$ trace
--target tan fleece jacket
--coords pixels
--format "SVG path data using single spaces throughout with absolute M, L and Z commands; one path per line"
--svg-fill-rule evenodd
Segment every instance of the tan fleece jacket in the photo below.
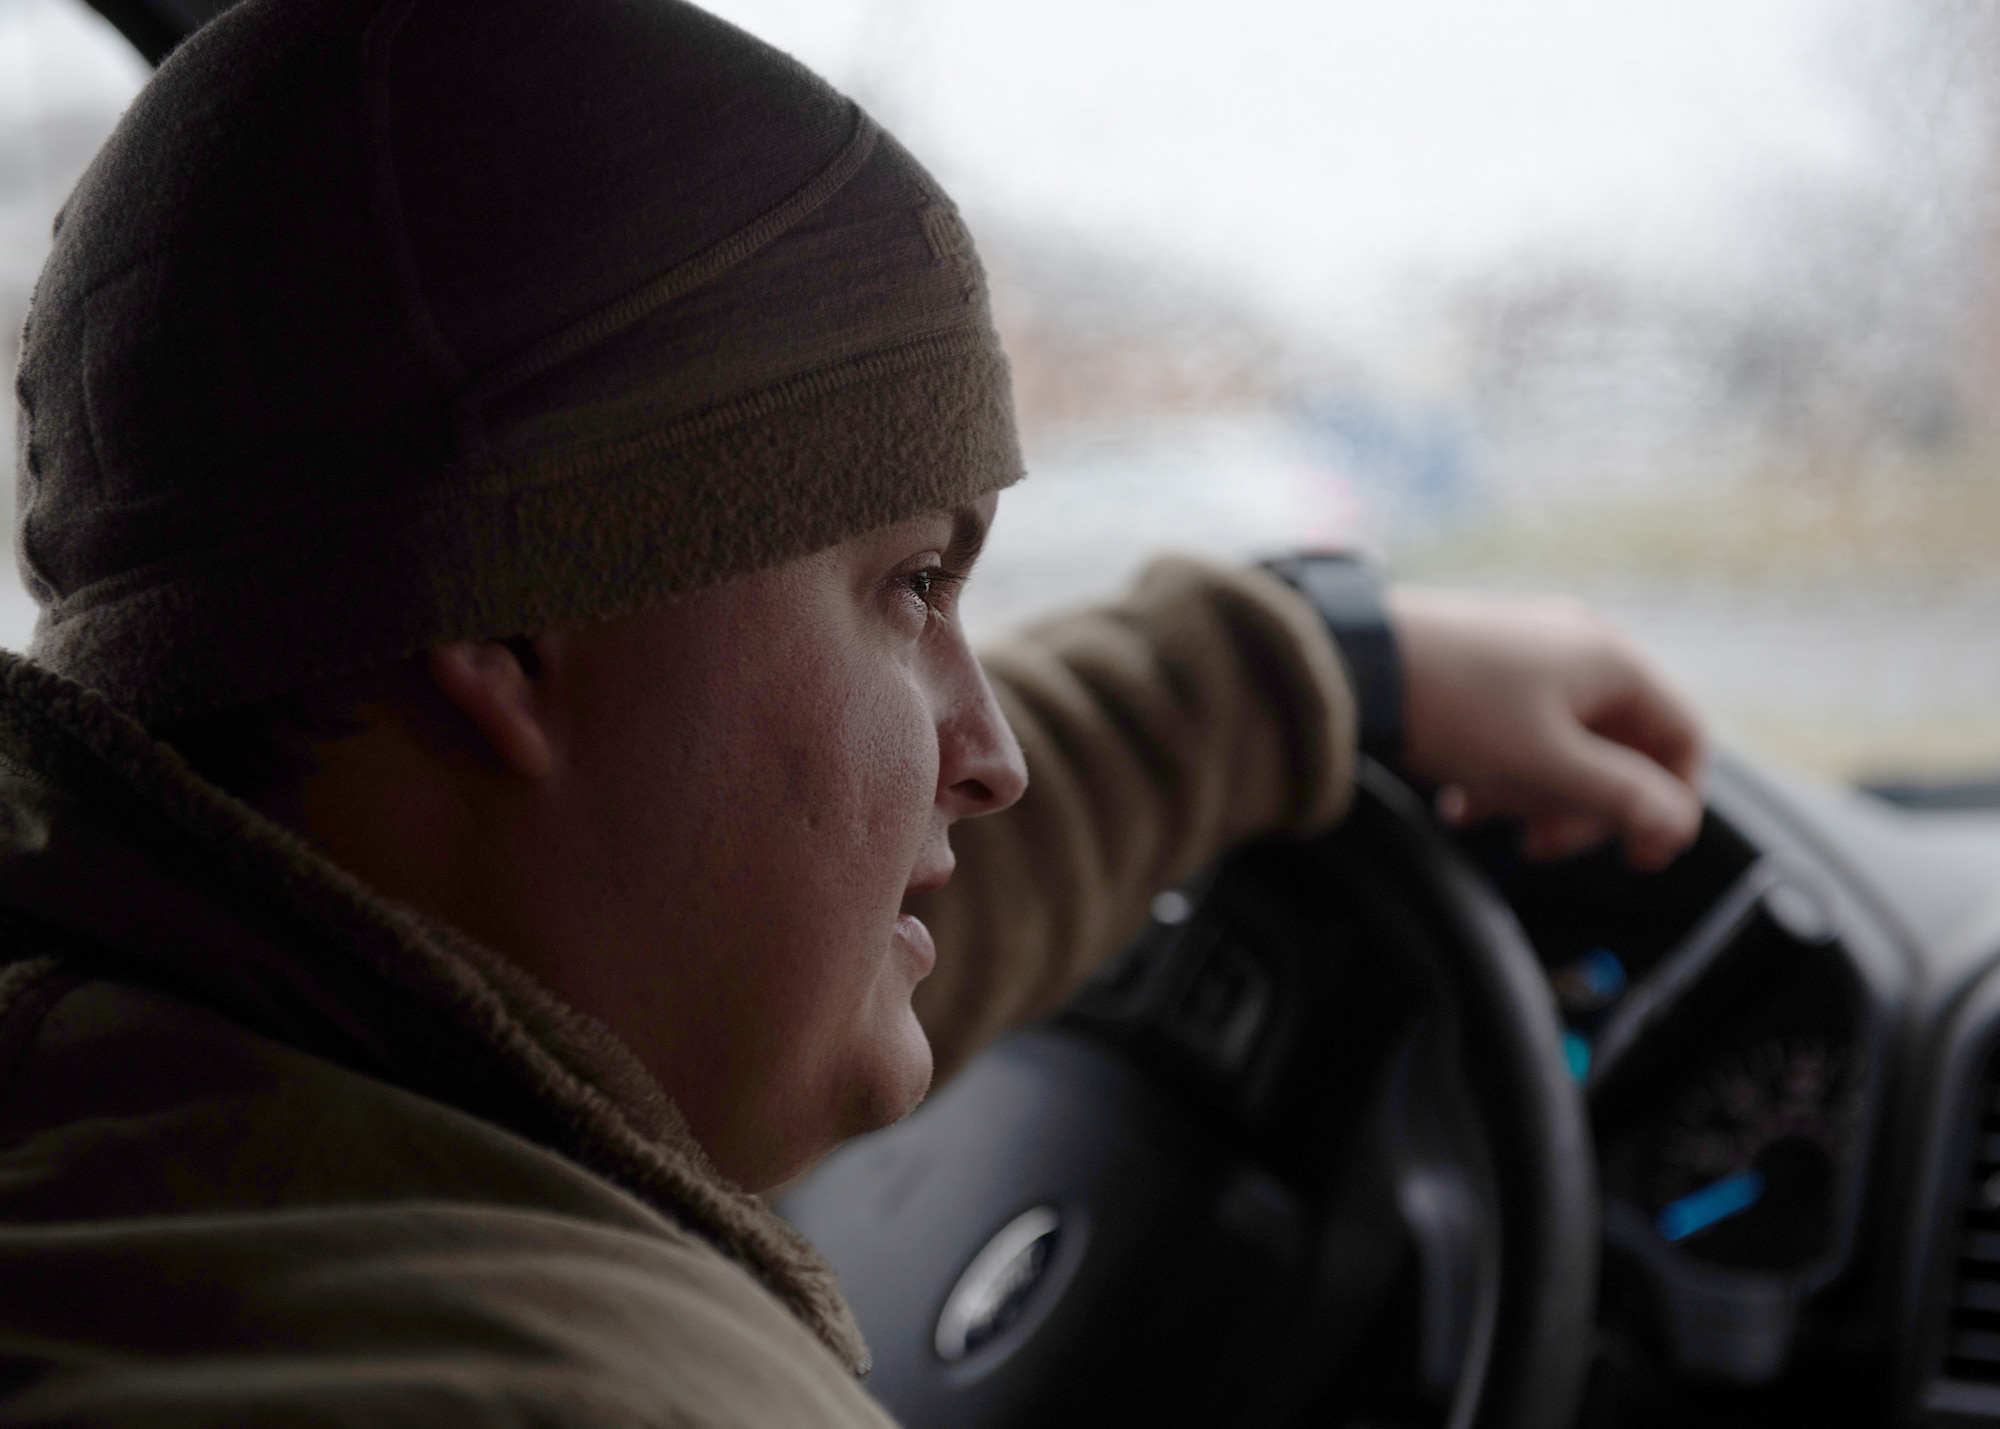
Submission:
M 104 700 L 13 656 L 0 659 L 0 894 L 0 1424 L 494 1424 L 857 1425 L 883 1422 L 853 1377 L 866 1353 L 823 1263 L 781 1220 L 715 1175 L 666 1097 L 620 1045 L 495 956 L 371 892 L 211 785 Z M 1330 822 L 1348 795 L 1353 721 L 1344 677 L 1311 609 L 1270 577 L 1160 564 L 1123 604 L 1043 626 L 993 656 L 989 667 L 1026 750 L 1034 786 L 1015 810 L 960 830 L 960 875 L 929 907 L 942 955 L 920 1005 L 947 1070 L 1007 1023 L 1050 1007 L 1139 926 L 1147 899 L 1250 833 Z

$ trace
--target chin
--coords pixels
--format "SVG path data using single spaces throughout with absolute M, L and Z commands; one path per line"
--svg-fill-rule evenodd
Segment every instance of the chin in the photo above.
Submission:
M 933 1058 L 930 1045 L 913 1013 L 906 1008 L 901 1019 L 902 1024 L 878 1046 L 876 1065 L 867 1080 L 865 1092 L 856 1105 L 843 1138 L 878 1130 L 904 1118 L 922 1102 L 930 1087 L 933 1071 Z
M 893 1124 L 914 1110 L 928 1092 L 933 1072 L 932 1048 L 907 1001 L 886 1019 L 888 1026 L 868 1031 L 847 1044 L 842 1059 L 813 1080 L 817 1091 L 776 1105 L 793 1110 L 781 1139 L 769 1148 L 783 1153 L 757 1168 L 758 1174 L 743 1183 L 761 1189 L 796 1178 L 848 1140 Z M 769 1132 L 774 1122 L 767 1116 L 760 1124 Z
M 779 1166 L 765 1168 L 765 1174 L 744 1183 L 759 1191 L 789 1182 L 809 1170 L 846 1141 L 890 1125 L 906 1116 L 920 1104 L 929 1089 L 933 1064 L 929 1044 L 918 1029 L 913 1047 L 901 1038 L 895 1055 L 880 1055 L 888 1049 L 880 1049 L 870 1072 L 858 1079 L 836 1117 L 838 1129 L 828 1136 L 824 1122 L 821 1126 L 822 1141 Z

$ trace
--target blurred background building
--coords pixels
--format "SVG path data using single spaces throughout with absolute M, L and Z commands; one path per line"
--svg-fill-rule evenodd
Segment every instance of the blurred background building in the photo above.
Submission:
M 1734 740 L 1784 761 L 1850 778 L 2000 774 L 2000 7 L 1940 0 L 1021 0 L 714 0 L 712 8 L 794 52 L 874 109 L 959 196 L 989 260 L 1033 477 L 1010 494 L 966 611 L 979 634 L 1117 588 L 1151 551 L 1186 548 L 1230 560 L 1301 544 L 1368 542 L 1407 580 L 1581 595 L 1632 625 Z M 55 206 L 145 71 L 80 0 L 0 0 L 0 320 L 15 333 Z M 0 583 L 0 644 L 20 644 L 30 615 L 13 583 Z

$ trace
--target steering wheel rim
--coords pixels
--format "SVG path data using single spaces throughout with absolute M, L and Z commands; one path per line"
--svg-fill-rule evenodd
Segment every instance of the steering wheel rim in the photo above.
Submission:
M 1163 1373 L 1161 1347 L 1175 1332 L 1175 1296 L 1160 1266 L 1216 1260 L 1201 1238 L 1215 1201 L 1272 1200 L 1269 1187 L 1228 1170 L 1187 1086 L 1176 1088 L 1072 1020 L 1002 1038 L 904 1124 L 849 1145 L 778 1204 L 831 1259 L 878 1357 L 876 1392 L 908 1425 L 1091 1422 L 1079 1384 Z M 1558 1429 L 1573 1422 L 1591 1357 L 1598 1246 L 1595 1162 L 1579 1089 L 1568 1071 L 1550 989 L 1511 912 L 1434 823 L 1420 799 L 1383 769 L 1363 765 L 1354 810 L 1337 830 L 1308 845 L 1276 845 L 1263 857 L 1325 872 L 1347 898 L 1415 912 L 1429 980 L 1447 989 L 1457 1047 L 1478 1074 L 1460 1081 L 1483 1130 L 1484 1166 L 1499 1224 L 1497 1287 L 1487 1331 L 1470 1343 L 1448 1423 L 1488 1429 Z M 964 1359 L 945 1360 L 942 1328 L 957 1314 L 962 1355 L 966 1290 L 998 1252 L 1005 1259 L 1011 1318 Z M 1162 1389 L 1157 1402 L 1191 1422 L 1282 1422 L 1265 1414 L 1284 1397 L 1249 1393 L 1222 1410 Z M 1251 1239 L 1270 1245 L 1320 1243 L 1274 1211 Z M 1233 862 L 1198 901 L 1208 908 Z
M 1429 887 L 1425 907 L 1445 928 L 1440 943 L 1468 1014 L 1462 1028 L 1467 1060 L 1480 1071 L 1467 1088 L 1480 1110 L 1501 1206 L 1501 1296 L 1471 1423 L 1481 1429 L 1565 1429 L 1576 1418 L 1593 1352 L 1599 1244 L 1599 1199 L 1587 1113 L 1562 1047 L 1562 1028 L 1543 971 L 1511 911 L 1458 849 L 1440 834 L 1416 794 L 1378 765 L 1363 764 L 1356 811 L 1332 838 L 1336 858 L 1341 844 L 1368 845 Z

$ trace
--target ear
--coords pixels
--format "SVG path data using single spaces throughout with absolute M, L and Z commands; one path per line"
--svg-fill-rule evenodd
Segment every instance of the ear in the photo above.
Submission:
M 543 704 L 535 677 L 541 667 L 530 640 L 445 642 L 428 648 L 426 655 L 430 676 L 441 693 L 471 721 L 501 764 L 513 774 L 532 781 L 545 779 L 555 770 L 554 742 L 545 722 Z

